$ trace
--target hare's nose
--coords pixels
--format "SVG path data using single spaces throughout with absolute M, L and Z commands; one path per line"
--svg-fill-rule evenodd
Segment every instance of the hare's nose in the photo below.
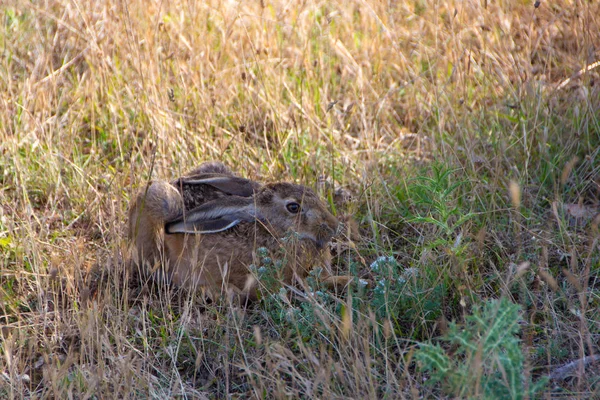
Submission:
M 333 228 L 329 225 L 325 223 L 322 223 L 319 228 L 320 228 L 321 232 L 322 232 L 328 236 L 332 236 L 336 233 L 337 227 Z

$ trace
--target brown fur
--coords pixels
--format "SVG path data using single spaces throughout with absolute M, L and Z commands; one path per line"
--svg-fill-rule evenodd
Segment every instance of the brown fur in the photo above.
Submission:
M 251 197 L 255 191 L 261 187 L 258 183 L 248 180 L 231 176 L 225 176 L 218 174 L 202 174 L 191 177 L 184 177 L 170 183 L 179 191 L 183 199 L 185 210 L 190 210 L 210 201 L 223 197 L 233 195 L 247 197 Z M 194 183 L 201 179 L 209 180 L 212 178 L 224 178 L 230 182 L 217 187 L 207 184 Z M 234 188 L 239 190 L 231 192 Z
M 164 225 L 164 221 L 176 218 L 183 213 L 183 202 L 179 193 L 174 187 L 165 182 L 157 181 L 155 182 L 150 182 L 135 198 L 129 210 L 128 221 L 128 238 L 133 246 L 133 261 L 137 264 L 143 265 L 149 262 L 153 266 L 159 256 L 158 250 L 161 246 L 159 242 L 160 235 Z
M 233 172 L 226 166 L 220 162 L 213 161 L 211 162 L 206 162 L 189 172 L 184 175 L 187 177 L 204 174 L 218 174 L 234 176 Z
M 171 183 L 181 194 L 183 198 L 185 210 L 190 210 L 215 199 L 229 195 L 234 195 L 248 197 L 252 196 L 254 192 L 260 188 L 260 184 L 253 181 L 235 176 L 228 167 L 219 162 L 208 162 L 203 164 Z M 200 180 L 209 180 L 212 179 L 220 178 L 226 181 L 220 185 L 196 184 Z
M 319 266 L 329 270 L 331 256 L 327 245 L 338 226 L 338 221 L 326 208 L 313 191 L 303 186 L 286 183 L 278 183 L 262 186 L 252 181 L 254 196 L 244 201 L 253 206 L 260 218 L 251 222 L 243 221 L 226 231 L 208 234 L 164 233 L 165 224 L 178 220 L 186 221 L 186 214 L 193 215 L 194 211 L 189 209 L 180 192 L 174 185 L 159 181 L 150 182 L 147 190 L 142 190 L 133 201 L 129 216 L 130 239 L 133 246 L 134 262 L 153 272 L 156 265 L 162 265 L 166 276 L 176 285 L 193 287 L 204 286 L 220 292 L 232 291 L 250 299 L 256 298 L 256 284 L 248 268 L 251 264 L 261 265 L 255 250 L 262 247 L 267 249 L 273 259 L 286 260 L 281 279 L 286 283 L 292 283 L 296 278 L 303 279 L 313 267 Z M 201 192 L 190 204 L 196 204 L 200 198 L 204 202 L 213 202 L 215 207 L 229 199 L 221 200 L 230 195 L 211 186 L 199 185 L 186 190 Z M 332 277 L 325 275 L 325 282 L 332 285 L 348 284 L 350 277 Z M 302 212 L 294 215 L 286 211 L 286 204 L 292 201 L 302 204 Z M 201 167 L 194 171 L 196 175 L 213 174 Z

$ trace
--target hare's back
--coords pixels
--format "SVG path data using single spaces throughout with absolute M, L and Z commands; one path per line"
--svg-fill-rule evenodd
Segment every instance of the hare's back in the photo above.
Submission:
M 191 184 L 184 181 L 175 181 L 174 186 L 180 191 L 184 204 L 185 210 L 191 210 L 205 203 L 227 196 L 227 194 L 208 185 L 204 184 Z
M 211 201 L 230 196 L 247 197 L 253 196 L 256 190 L 260 189 L 260 184 L 251 180 L 235 176 L 215 173 L 207 173 L 196 175 L 189 175 L 170 182 L 180 192 L 184 202 L 185 210 L 191 210 Z

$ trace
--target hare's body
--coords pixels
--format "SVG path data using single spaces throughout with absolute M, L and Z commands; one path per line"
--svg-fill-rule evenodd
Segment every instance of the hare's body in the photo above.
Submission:
M 221 290 L 232 290 L 250 298 L 256 296 L 256 283 L 249 269 L 250 264 L 261 265 L 255 250 L 265 248 L 273 259 L 283 261 L 282 281 L 290 284 L 295 277 L 304 278 L 312 267 L 319 266 L 328 268 L 330 263 L 328 244 L 339 223 L 328 211 L 312 190 L 299 185 L 284 183 L 265 185 L 234 176 L 221 164 L 209 164 L 210 168 L 204 166 L 170 184 L 162 181 L 151 182 L 136 198 L 130 210 L 129 221 L 130 238 L 134 246 L 134 262 L 147 270 L 160 271 L 174 284 L 182 286 L 203 286 Z
M 255 295 L 256 283 L 249 269 L 250 265 L 260 266 L 262 261 L 256 250 L 262 248 L 267 250 L 271 259 L 282 260 L 285 267 L 282 271 L 281 280 L 286 283 L 291 283 L 295 277 L 303 279 L 314 265 L 328 266 L 330 262 L 329 252 L 323 249 L 319 250 L 311 243 L 305 240 L 290 244 L 288 238 L 276 238 L 260 223 L 244 222 L 223 232 L 199 235 L 175 234 L 171 237 L 165 236 L 165 246 L 168 260 L 177 260 L 173 266 L 166 272 L 171 282 L 179 286 L 195 287 L 202 286 L 219 290 L 230 289 L 238 293 L 244 293 L 252 299 Z
M 188 211 L 208 202 L 224 197 L 234 195 L 245 197 L 251 197 L 255 191 L 261 187 L 258 183 L 242 178 L 218 174 L 201 174 L 193 176 L 187 176 L 171 182 L 171 185 L 175 187 L 180 193 L 182 197 L 184 205 L 184 209 Z M 225 187 L 225 182 L 232 186 L 231 188 Z M 213 185 L 221 183 L 220 189 Z
M 246 197 L 252 196 L 254 192 L 260 188 L 260 184 L 256 182 L 236 176 L 225 166 L 221 163 L 215 162 L 209 162 L 202 165 L 183 176 L 183 177 L 173 181 L 171 183 L 180 193 L 183 199 L 184 205 L 184 209 L 189 211 L 207 202 L 230 195 L 236 195 Z

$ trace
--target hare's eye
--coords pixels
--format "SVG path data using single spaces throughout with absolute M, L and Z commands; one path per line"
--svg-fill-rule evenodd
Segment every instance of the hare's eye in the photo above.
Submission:
M 297 203 L 295 202 L 291 202 L 286 205 L 287 210 L 291 213 L 293 214 L 297 214 L 301 210 L 301 206 Z

